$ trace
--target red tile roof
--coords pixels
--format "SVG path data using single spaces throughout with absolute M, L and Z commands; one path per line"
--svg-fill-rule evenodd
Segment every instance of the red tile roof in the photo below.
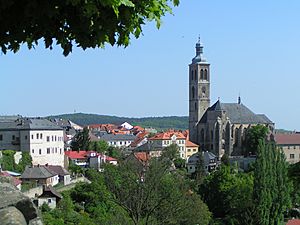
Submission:
M 89 153 L 93 152 L 95 151 L 87 151 L 81 150 L 79 151 L 65 151 L 65 155 L 72 159 L 86 159 Z
M 200 146 L 188 140 L 186 140 L 186 147 L 198 147 Z
M 137 152 L 135 153 L 134 154 L 134 155 L 138 160 L 142 162 L 146 162 L 150 160 L 150 155 L 145 152 Z
M 286 225 L 300 225 L 300 219 L 291 219 L 293 220 L 289 220 Z
M 182 132 L 178 131 L 171 130 L 169 131 L 159 133 L 154 136 L 148 139 L 151 140 L 171 140 L 171 138 L 174 134 L 175 135 L 177 139 L 186 139 L 186 138 L 183 134 Z
M 275 134 L 274 136 L 275 140 L 278 145 L 300 145 L 300 133 L 293 133 L 291 134 Z

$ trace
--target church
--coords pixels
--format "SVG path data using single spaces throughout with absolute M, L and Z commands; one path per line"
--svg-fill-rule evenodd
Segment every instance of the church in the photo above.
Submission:
M 202 151 L 209 151 L 214 153 L 219 158 L 225 153 L 230 156 L 236 156 L 243 155 L 243 145 L 247 131 L 250 127 L 260 124 L 264 125 L 269 128 L 270 132 L 273 133 L 275 124 L 264 114 L 256 114 L 249 109 L 245 105 L 241 103 L 241 99 L 239 96 L 237 103 L 224 103 L 218 100 L 212 105 L 210 105 L 210 80 L 211 76 L 210 71 L 210 63 L 203 57 L 203 47 L 199 40 L 196 44 L 196 55 L 189 66 L 189 124 L 190 140 L 195 143 L 197 143 Z

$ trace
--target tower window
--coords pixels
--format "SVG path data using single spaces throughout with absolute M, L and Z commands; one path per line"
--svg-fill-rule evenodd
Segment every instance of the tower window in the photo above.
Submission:
M 197 70 L 195 70 L 194 73 L 194 79 L 197 80 Z
M 195 89 L 196 88 L 192 87 L 192 98 L 195 98 Z
M 208 80 L 208 72 L 206 68 L 204 71 L 204 80 Z
M 197 109 L 197 103 L 195 103 L 195 112 Z
M 194 78 L 194 71 L 192 69 L 191 74 L 191 80 L 195 79 Z
M 201 69 L 200 74 L 200 79 L 203 80 L 204 78 L 204 73 L 203 69 Z

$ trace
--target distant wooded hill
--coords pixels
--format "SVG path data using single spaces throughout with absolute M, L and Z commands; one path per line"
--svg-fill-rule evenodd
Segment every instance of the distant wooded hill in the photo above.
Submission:
M 103 115 L 92 114 L 78 113 L 72 114 L 64 114 L 60 115 L 50 116 L 47 118 L 59 118 L 69 120 L 80 125 L 85 126 L 91 124 L 104 124 L 108 123 L 115 124 L 121 124 L 127 122 L 133 125 L 138 125 L 144 127 L 150 127 L 154 128 L 158 130 L 174 129 L 183 130 L 188 129 L 188 116 L 178 116 L 156 117 L 133 118 L 126 117 L 122 117 Z

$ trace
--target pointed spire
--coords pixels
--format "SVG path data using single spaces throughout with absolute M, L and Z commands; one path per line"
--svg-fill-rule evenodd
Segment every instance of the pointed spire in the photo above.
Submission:
M 196 56 L 201 56 L 203 53 L 203 46 L 201 44 L 200 40 L 200 36 L 199 34 L 198 41 L 196 44 Z

